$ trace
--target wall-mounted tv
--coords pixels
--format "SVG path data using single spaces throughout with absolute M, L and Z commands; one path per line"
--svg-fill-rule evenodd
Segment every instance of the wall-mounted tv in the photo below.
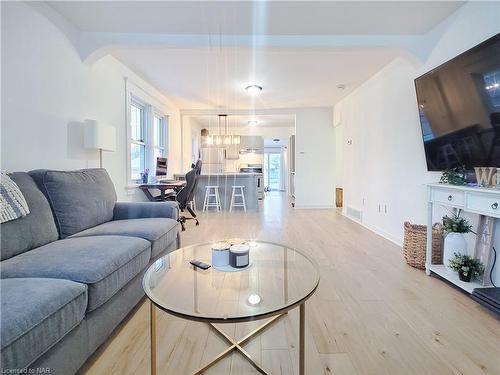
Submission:
M 415 84 L 428 171 L 440 171 L 463 165 L 469 171 L 475 167 L 500 167 L 500 33 L 467 51 L 414 80 Z

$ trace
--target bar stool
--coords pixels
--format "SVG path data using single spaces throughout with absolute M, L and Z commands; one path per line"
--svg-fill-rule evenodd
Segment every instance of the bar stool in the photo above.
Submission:
M 206 185 L 206 190 L 204 200 L 203 211 L 205 211 L 210 207 L 216 207 L 217 211 L 221 211 L 221 206 L 219 192 L 219 186 L 209 185 L 207 187 Z M 210 198 L 215 198 L 215 201 L 210 202 Z
M 229 213 L 230 212 L 231 212 L 234 206 L 235 207 L 243 207 L 245 213 L 247 211 L 245 198 L 243 188 L 244 190 L 245 186 L 232 186 L 232 190 Z M 240 202 L 235 201 L 237 197 L 241 198 Z

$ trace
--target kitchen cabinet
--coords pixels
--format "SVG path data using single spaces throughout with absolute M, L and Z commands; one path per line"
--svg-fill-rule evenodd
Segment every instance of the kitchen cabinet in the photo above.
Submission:
M 263 137 L 259 136 L 241 136 L 241 140 L 240 149 L 243 151 L 250 152 L 263 153 L 264 151 L 264 142 Z

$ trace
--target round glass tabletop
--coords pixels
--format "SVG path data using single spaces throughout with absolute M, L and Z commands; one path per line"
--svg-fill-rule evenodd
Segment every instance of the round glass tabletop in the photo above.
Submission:
M 145 292 L 149 298 L 157 307 L 174 315 L 191 320 L 213 322 L 232 322 L 253 320 L 273 316 L 287 311 L 303 302 L 313 294 L 319 283 L 319 272 L 317 266 L 307 257 L 300 252 L 287 246 L 273 243 L 257 241 L 249 241 L 250 249 L 250 267 L 236 272 L 224 272 L 211 267 L 207 270 L 194 269 L 190 261 L 195 259 L 211 265 L 211 243 L 198 244 L 181 248 L 160 258 L 151 265 L 144 276 L 143 283 Z

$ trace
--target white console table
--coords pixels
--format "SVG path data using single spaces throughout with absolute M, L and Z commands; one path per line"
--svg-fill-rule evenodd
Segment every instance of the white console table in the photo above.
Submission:
M 437 183 L 428 185 L 428 207 L 427 228 L 432 228 L 433 220 L 433 208 L 434 204 L 451 207 L 451 208 L 496 218 L 500 218 L 500 190 L 496 189 L 451 185 Z M 472 281 L 470 282 L 462 282 L 459 278 L 457 273 L 451 273 L 447 272 L 444 265 L 431 264 L 432 254 L 432 230 L 427 230 L 426 263 L 426 274 L 429 275 L 433 272 L 471 294 L 474 288 L 485 287 L 480 283 Z

